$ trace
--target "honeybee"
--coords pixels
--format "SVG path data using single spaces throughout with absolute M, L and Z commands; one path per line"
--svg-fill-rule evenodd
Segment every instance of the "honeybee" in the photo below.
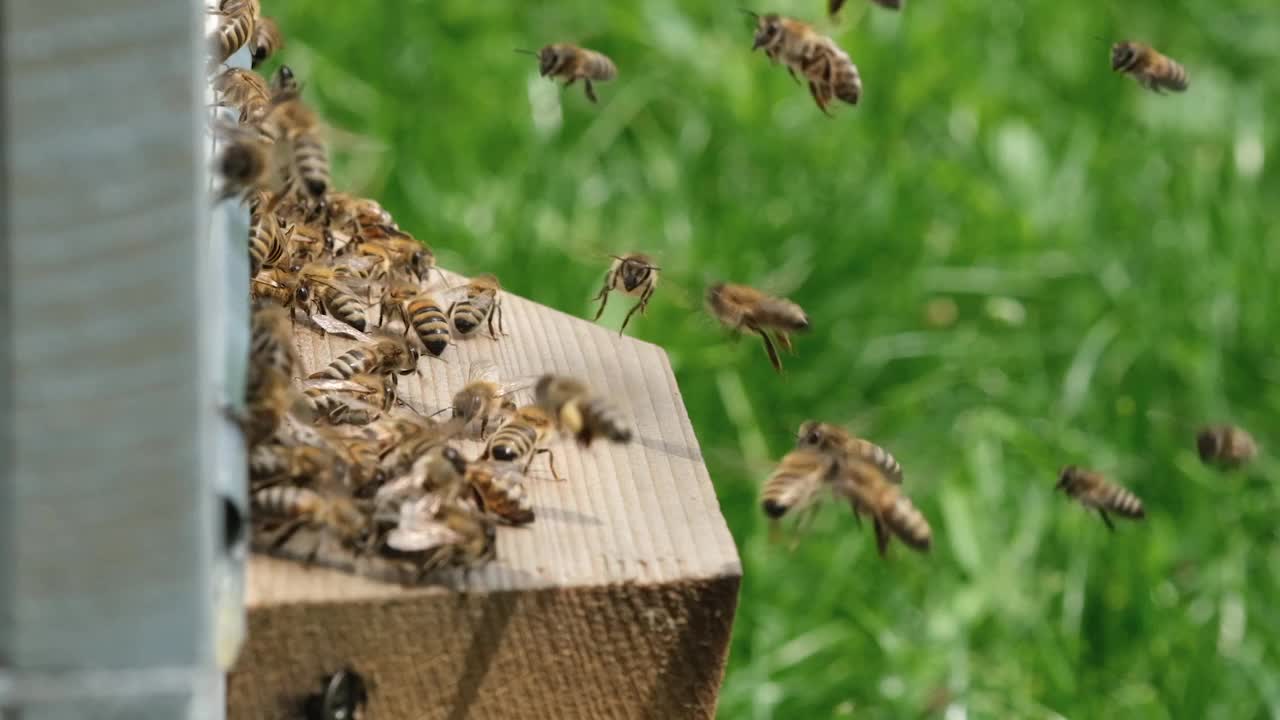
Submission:
M 887 551 L 891 531 L 913 549 L 927 551 L 931 544 L 931 529 L 922 514 L 877 465 L 858 459 L 837 460 L 831 455 L 811 447 L 803 447 L 788 453 L 764 485 L 761 498 L 762 509 L 769 518 L 777 520 L 790 512 L 806 508 L 817 500 L 823 487 L 830 487 L 834 495 L 850 502 L 855 514 L 866 513 L 873 517 L 878 551 L 883 557 Z
M 357 375 L 366 374 L 391 374 L 407 375 L 416 372 L 417 352 L 402 337 L 380 334 L 371 337 L 365 336 L 367 340 L 361 345 L 348 351 L 332 361 L 325 369 L 312 374 L 310 379 L 327 378 L 338 380 L 348 380 Z
M 373 276 L 382 280 L 396 281 L 401 271 L 406 271 L 420 284 L 435 266 L 435 257 L 431 249 L 419 242 L 407 233 L 387 226 L 375 225 L 362 228 L 361 232 L 363 240 L 357 247 L 356 253 L 376 260 Z
M 274 267 L 285 261 L 287 248 L 275 214 L 263 211 L 251 214 L 249 234 L 249 250 L 251 273 L 256 276 L 261 269 Z
M 1233 425 L 1222 424 L 1203 427 L 1196 433 L 1196 444 L 1199 456 L 1203 463 L 1227 469 L 1236 469 L 1254 460 L 1258 453 L 1258 445 L 1252 436 L 1243 429 Z
M 809 420 L 801 424 L 797 437 L 797 448 L 811 448 L 825 453 L 840 462 L 848 458 L 870 462 L 883 472 L 887 480 L 896 484 L 901 484 L 903 479 L 902 467 L 893 455 L 880 446 L 862 438 L 854 436 L 843 428 L 832 424 Z
M 1185 91 L 1189 86 L 1188 74 L 1182 65 L 1145 44 L 1133 40 L 1113 44 L 1111 56 L 1112 70 L 1128 74 L 1143 87 L 1160 94 L 1167 90 L 1178 92 Z
M 251 487 L 255 490 L 282 483 L 302 484 L 326 487 L 337 487 L 345 482 L 346 466 L 340 458 L 332 449 L 305 445 L 260 444 L 251 451 L 249 459 L 249 476 Z
M 607 401 L 591 392 L 584 383 L 572 378 L 549 374 L 538 378 L 534 388 L 536 405 L 557 422 L 559 428 L 571 435 L 584 447 L 589 446 L 597 435 L 619 443 L 629 443 L 633 435 L 616 409 Z
M 631 253 L 621 256 L 613 256 L 613 262 L 605 277 L 604 285 L 593 300 L 600 300 L 600 305 L 594 319 L 598 321 L 605 309 L 609 293 L 614 289 L 630 296 L 639 296 L 640 300 L 626 315 L 620 329 L 620 336 L 637 309 L 643 315 L 658 282 L 660 268 L 653 265 L 650 256 L 640 253 Z
M 273 193 L 273 201 L 266 209 L 273 210 L 274 199 L 284 185 L 284 177 L 281 171 L 281 160 L 278 150 L 269 136 L 249 128 L 221 126 L 217 128 L 217 133 L 223 140 L 214 163 L 215 170 L 221 179 L 221 187 L 215 199 L 220 201 L 233 197 L 246 197 L 258 191 L 267 191 Z
M 416 582 L 420 582 L 431 573 L 453 567 L 470 567 L 482 564 L 496 557 L 496 522 L 488 516 L 457 503 L 443 503 L 428 495 L 418 500 L 401 504 L 398 524 L 386 534 L 382 553 L 390 557 L 410 561 L 417 566 Z
M 538 57 L 540 76 L 564 80 L 566 88 L 580 79 L 584 81 L 585 96 L 593 103 L 599 102 L 592 82 L 610 82 L 617 77 L 617 68 L 611 59 L 599 52 L 582 48 L 569 43 L 558 43 L 544 46 L 536 53 L 526 50 L 516 51 Z
M 405 311 L 408 315 L 408 321 L 426 350 L 435 357 L 440 357 L 451 342 L 450 324 L 441 303 L 432 296 L 425 294 L 418 294 L 405 305 Z
M 273 436 L 290 414 L 310 421 L 310 407 L 303 396 L 295 390 L 289 377 L 276 367 L 263 367 L 250 370 L 249 382 L 246 388 L 246 405 L 243 414 L 229 409 L 230 417 L 239 424 L 247 446 L 251 449 Z
M 295 301 L 305 309 L 313 308 L 321 310 L 346 323 L 357 330 L 362 331 L 366 328 L 365 308 L 363 302 L 343 283 L 337 278 L 334 268 L 316 263 L 311 263 L 302 267 L 298 272 L 298 284 L 295 293 Z
M 275 267 L 262 270 L 252 278 L 250 289 L 252 298 L 256 300 L 269 300 L 285 306 L 292 306 L 298 282 L 297 275 L 284 268 Z
M 709 309 L 713 316 L 724 325 L 736 331 L 746 329 L 759 335 L 762 339 L 770 361 L 776 371 L 782 372 L 782 364 L 769 334 L 771 330 L 785 350 L 793 351 L 788 333 L 809 330 L 809 322 L 807 316 L 801 307 L 792 301 L 770 296 L 749 286 L 723 283 L 716 283 L 709 288 L 706 296 Z
M 300 365 L 293 341 L 288 311 L 281 304 L 265 299 L 254 303 L 251 313 L 250 326 L 249 385 L 254 386 L 254 372 L 264 369 L 273 368 L 279 371 L 286 377 L 291 377 Z
M 345 226 L 357 233 L 364 227 L 371 227 L 380 225 L 395 228 L 393 217 L 377 201 L 340 192 L 331 192 L 326 199 L 327 208 L 329 212 L 329 223 Z
M 375 505 L 381 508 L 394 505 L 425 492 L 439 496 L 442 502 L 451 503 L 458 499 L 466 486 L 465 477 L 467 462 L 455 448 L 435 441 L 424 449 L 401 453 L 396 453 L 384 458 L 380 466 L 386 475 L 397 478 L 380 487 L 375 494 Z
M 819 33 L 811 26 L 803 22 L 774 14 L 760 15 L 749 13 L 758 23 L 752 50 L 763 49 L 772 62 L 783 62 L 794 79 L 797 71 L 808 80 L 808 87 L 815 102 L 823 113 L 829 115 L 828 106 L 834 97 L 853 105 L 859 102 L 862 92 L 862 84 L 857 68 L 846 53 L 830 38 Z
M 273 54 L 284 48 L 284 39 L 275 20 L 271 17 L 261 16 L 254 25 L 254 29 L 250 43 L 251 57 L 251 67 L 256 68 Z
M 523 462 L 522 472 L 527 473 L 535 457 L 544 453 L 548 455 L 548 463 L 555 480 L 561 480 L 555 465 L 554 453 L 546 445 L 555 427 L 554 421 L 537 405 L 522 406 L 510 413 L 495 433 L 488 438 L 482 459 L 514 463 Z
M 470 282 L 462 288 L 463 297 L 450 305 L 448 312 L 454 331 L 463 336 L 469 336 L 478 330 L 481 325 L 487 323 L 490 336 L 496 340 L 498 335 L 494 332 L 494 322 L 496 317 L 499 332 L 503 332 L 501 306 L 498 295 L 501 287 L 497 278 L 491 274 L 483 274 L 472 278 Z
M 282 546 L 299 530 L 305 527 L 321 529 L 334 535 L 345 547 L 355 550 L 363 548 L 368 542 L 372 526 L 369 514 L 350 498 L 339 495 L 322 493 L 312 489 L 286 485 L 276 485 L 252 492 L 252 510 L 264 524 L 275 526 L 268 532 L 275 533 L 268 546 L 273 550 Z M 320 546 L 319 541 L 308 555 L 307 562 L 313 562 Z
M 452 397 L 453 417 L 461 422 L 464 429 L 469 431 L 478 430 L 479 438 L 484 439 L 490 424 L 497 425 L 503 417 L 516 409 L 509 390 L 505 390 L 497 378 L 496 367 L 489 361 L 474 363 L 469 370 L 468 383 Z
M 484 512 L 489 513 L 512 525 L 523 525 L 534 521 L 535 515 L 524 487 L 523 478 L 518 469 L 508 464 L 485 461 L 470 463 L 467 467 L 465 477 L 473 491 L 478 505 Z
M 1114 531 L 1114 526 L 1107 512 L 1112 511 L 1123 517 L 1138 519 L 1145 517 L 1143 505 L 1141 501 L 1134 493 L 1107 480 L 1102 474 L 1082 469 L 1074 465 L 1066 465 L 1060 472 L 1055 490 L 1063 490 L 1068 496 L 1077 500 L 1087 508 L 1096 510 L 1108 528 Z
M 303 702 L 303 717 L 307 720 L 363 720 L 365 707 L 368 703 L 369 691 L 366 683 L 362 676 L 351 668 L 345 668 L 328 677 L 321 692 L 310 696 Z
M 385 375 L 357 374 L 349 380 L 317 379 L 306 381 L 304 391 L 316 417 L 333 424 L 345 423 L 362 425 L 370 423 L 382 413 L 390 409 L 395 399 L 394 391 Z
M 212 65 L 215 66 L 224 62 L 249 40 L 255 25 L 260 16 L 260 7 L 259 0 L 221 0 L 218 10 L 213 12 L 221 16 L 212 43 Z
M 264 121 L 265 126 L 271 131 L 278 142 L 287 147 L 291 157 L 290 170 L 292 175 L 301 185 L 301 189 L 321 205 L 331 184 L 327 150 L 320 134 L 320 126 L 315 114 L 296 94 L 286 93 L 275 97 Z
M 269 93 L 269 97 L 280 97 L 301 95 L 301 86 L 292 68 L 288 65 L 281 64 L 272 76 Z
M 217 96 L 217 106 L 232 108 L 240 112 L 240 123 L 254 123 L 264 115 L 270 103 L 271 93 L 264 79 L 256 73 L 242 68 L 227 68 L 213 80 L 212 87 Z

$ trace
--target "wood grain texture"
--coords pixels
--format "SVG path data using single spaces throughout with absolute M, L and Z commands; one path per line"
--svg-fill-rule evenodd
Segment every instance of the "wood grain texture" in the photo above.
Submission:
M 636 439 L 630 446 L 599 443 L 585 451 L 565 441 L 552 445 L 563 481 L 554 481 L 542 461 L 535 462 L 529 489 L 537 519 L 530 527 L 499 529 L 497 562 L 451 579 L 455 589 L 410 587 L 255 554 L 249 562 L 249 639 L 229 682 L 229 718 L 286 718 L 289 704 L 316 687 L 324 675 L 350 663 L 376 685 L 370 715 L 379 718 L 489 718 L 712 717 L 721 678 L 742 570 L 664 350 L 503 292 L 502 305 L 507 335 L 496 342 L 483 335 L 457 341 L 440 360 L 423 358 L 419 375 L 401 378 L 401 393 L 411 405 L 429 412 L 447 406 L 474 362 L 493 361 L 507 380 L 531 379 L 547 371 L 575 375 L 608 394 L 634 423 Z M 296 339 L 306 372 L 316 371 L 354 344 L 350 340 L 317 334 L 301 321 Z

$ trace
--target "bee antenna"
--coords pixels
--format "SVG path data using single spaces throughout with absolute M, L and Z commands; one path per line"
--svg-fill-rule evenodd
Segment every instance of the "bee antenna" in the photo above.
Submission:
M 517 48 L 513 50 L 517 53 L 524 54 L 536 56 L 540 53 L 527 49 Z
M 427 415 L 428 418 L 433 417 L 450 410 L 452 410 L 455 408 L 453 406 L 449 406 L 439 410 L 434 413 Z
M 743 7 L 739 7 L 739 10 L 753 19 L 759 19 L 759 14 L 755 12 Z

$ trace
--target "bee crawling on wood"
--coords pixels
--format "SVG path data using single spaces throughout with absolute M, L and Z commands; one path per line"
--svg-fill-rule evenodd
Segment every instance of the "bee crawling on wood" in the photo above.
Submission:
M 458 502 L 441 502 L 439 498 L 426 495 L 419 499 L 401 504 L 396 524 L 386 533 L 382 547 L 382 554 L 393 559 L 404 561 L 416 568 L 415 582 L 420 582 L 433 573 L 450 568 L 469 568 L 478 566 L 496 558 L 496 521 L 491 517 Z
M 534 521 L 535 514 L 524 486 L 524 477 L 517 468 L 507 463 L 499 463 L 488 461 L 481 461 L 468 464 L 465 477 L 471 488 L 479 508 L 485 512 L 491 514 L 510 525 L 523 525 Z
M 544 46 L 537 52 L 518 48 L 516 52 L 537 56 L 539 63 L 539 72 L 541 76 L 564 80 L 566 88 L 580 79 L 584 81 L 585 96 L 593 103 L 599 102 L 592 82 L 609 82 L 617 77 L 617 69 L 612 60 L 600 52 L 589 50 L 567 43 L 558 43 Z
M 255 491 L 252 495 L 252 509 L 262 523 L 274 525 L 274 537 L 269 544 L 272 549 L 282 547 L 299 529 L 311 527 L 333 535 L 348 549 L 359 552 L 367 551 L 372 540 L 370 514 L 355 501 L 348 497 L 290 485 L 277 485 Z M 307 556 L 306 563 L 313 563 L 324 538 L 320 537 Z

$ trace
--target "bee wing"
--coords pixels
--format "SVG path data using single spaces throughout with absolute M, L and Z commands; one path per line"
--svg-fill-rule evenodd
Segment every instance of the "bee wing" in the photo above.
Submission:
M 309 389 L 312 388 L 326 391 L 341 392 L 349 392 L 364 395 L 372 394 L 377 391 L 362 384 L 349 380 L 338 380 L 327 378 L 319 378 L 315 379 L 308 379 L 303 382 L 304 387 Z
M 332 334 L 367 343 L 374 341 L 371 337 L 344 322 L 326 314 L 316 314 L 311 316 L 311 320 L 325 333 Z
M 471 363 L 468 369 L 467 376 L 467 383 L 486 381 L 489 382 L 499 382 L 499 372 L 496 364 L 490 360 L 478 360 Z
M 341 265 L 351 270 L 353 273 L 362 274 L 373 268 L 377 261 L 377 257 L 372 255 L 354 255 L 343 259 Z M 347 236 L 347 242 L 350 242 L 350 236 Z
M 456 532 L 441 524 L 433 522 L 432 523 L 413 527 L 406 527 L 400 526 L 393 529 L 387 535 L 386 542 L 389 547 L 404 552 L 421 552 L 444 546 L 460 544 L 464 539 Z

